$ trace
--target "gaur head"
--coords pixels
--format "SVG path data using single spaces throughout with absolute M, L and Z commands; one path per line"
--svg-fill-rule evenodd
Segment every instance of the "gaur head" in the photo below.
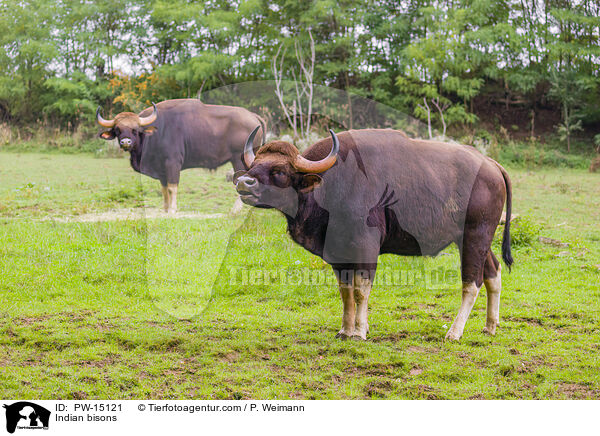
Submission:
M 109 140 L 117 138 L 120 146 L 123 150 L 128 151 L 133 150 L 141 144 L 144 135 L 148 136 L 154 133 L 156 128 L 149 125 L 157 119 L 158 114 L 156 106 L 153 102 L 153 113 L 146 117 L 141 117 L 137 114 L 130 112 L 124 112 L 117 114 L 113 120 L 105 120 L 100 114 L 101 107 L 97 107 L 96 118 L 99 125 L 108 129 L 99 135 L 102 139 Z
M 275 208 L 287 214 L 294 210 L 298 200 L 298 194 L 307 194 L 322 182 L 319 174 L 329 169 L 335 164 L 339 150 L 339 141 L 334 132 L 330 130 L 333 141 L 332 149 L 327 157 L 318 161 L 312 161 L 303 157 L 295 146 L 287 142 L 281 141 L 272 141 L 262 146 L 255 155 L 253 151 L 253 140 L 260 126 L 251 133 L 246 142 L 243 154 L 243 162 L 247 169 L 245 173 L 234 178 L 236 189 L 244 203 L 253 206 L 263 208 Z

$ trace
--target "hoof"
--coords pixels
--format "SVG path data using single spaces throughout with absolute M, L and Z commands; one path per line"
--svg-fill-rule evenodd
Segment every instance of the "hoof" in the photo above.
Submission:
M 335 336 L 335 338 L 343 340 L 346 340 L 354 336 L 348 335 L 346 333 L 339 331 Z
M 487 326 L 483 328 L 482 332 L 490 336 L 495 336 L 496 331 L 496 327 L 495 326 L 493 327 Z
M 359 341 L 366 341 L 366 334 L 364 337 L 360 335 L 356 334 L 355 333 L 352 337 L 352 340 Z
M 450 331 L 446 334 L 445 339 L 445 340 L 455 342 L 459 341 L 462 335 L 458 335 L 457 333 Z

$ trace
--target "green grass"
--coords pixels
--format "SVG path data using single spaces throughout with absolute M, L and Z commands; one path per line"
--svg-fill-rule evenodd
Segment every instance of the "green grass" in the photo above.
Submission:
M 93 212 L 99 212 L 117 208 L 128 208 L 146 205 L 155 208 L 162 207 L 162 196 L 159 182 L 136 173 L 132 170 L 127 159 L 103 159 L 84 154 L 73 155 L 28 153 L 0 153 L 0 176 L 2 180 L 0 204 L 0 216 L 6 218 L 40 218 L 59 215 L 78 215 Z M 225 166 L 213 172 L 201 169 L 192 169 L 182 172 L 181 180 L 179 209 L 183 211 L 200 210 L 209 213 L 223 213 L 228 211 L 235 199 L 235 192 L 225 180 L 228 167 Z
M 282 216 L 274 211 L 253 211 L 249 216 L 208 219 L 169 219 L 84 223 L 48 219 L 139 206 L 160 207 L 160 184 L 132 172 L 126 159 L 96 159 L 88 155 L 0 154 L 0 381 L 0 397 L 25 399 L 142 398 L 441 398 L 600 398 L 600 176 L 579 170 L 541 170 L 534 172 L 508 168 L 514 184 L 514 211 L 522 217 L 513 224 L 516 243 L 513 273 L 504 270 L 500 328 L 494 339 L 480 333 L 485 321 L 485 295 L 482 291 L 459 344 L 442 341 L 460 303 L 457 250 L 449 249 L 435 259 L 407 258 L 387 255 L 380 258 L 380 270 L 427 271 L 440 268 L 454 273 L 445 286 L 427 287 L 420 281 L 413 285 L 386 286 L 383 274 L 376 281 L 370 302 L 370 334 L 367 343 L 333 339 L 341 321 L 341 303 L 328 266 L 289 239 Z M 215 173 L 193 169 L 182 173 L 179 204 L 181 210 L 226 214 L 236 196 L 222 169 Z M 568 243 L 568 248 L 538 243 L 536 233 Z M 312 285 L 294 275 L 298 272 L 330 281 Z M 277 276 L 267 283 L 252 276 L 257 271 L 273 271 Z

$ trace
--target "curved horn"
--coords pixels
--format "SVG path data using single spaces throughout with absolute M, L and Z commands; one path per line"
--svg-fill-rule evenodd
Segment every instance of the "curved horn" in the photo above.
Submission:
M 100 114 L 101 108 L 99 105 L 96 112 L 96 119 L 98 124 L 103 127 L 107 128 L 111 128 L 115 125 L 115 120 L 105 120 Z
M 146 126 L 150 124 L 156 120 L 158 115 L 156 106 L 154 102 L 152 102 L 153 109 L 153 113 L 149 116 L 145 117 L 139 117 L 140 119 L 140 127 L 142 127 Z
M 334 132 L 330 129 L 329 131 L 333 141 L 332 149 L 327 157 L 318 161 L 312 161 L 305 158 L 299 154 L 298 155 L 294 164 L 297 169 L 302 172 L 313 173 L 320 173 L 325 171 L 332 167 L 335 164 L 339 150 L 339 141 Z
M 259 125 L 253 130 L 247 139 L 245 146 L 244 145 L 243 158 L 244 162 L 247 167 L 250 168 L 255 158 L 255 155 L 253 149 L 253 142 L 256 135 L 261 126 Z

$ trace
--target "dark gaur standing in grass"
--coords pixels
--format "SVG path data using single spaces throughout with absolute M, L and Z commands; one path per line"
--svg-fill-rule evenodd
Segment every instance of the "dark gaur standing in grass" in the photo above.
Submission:
M 134 170 L 150 177 L 157 179 L 161 182 L 165 211 L 175 212 L 177 208 L 177 192 L 181 170 L 200 167 L 214 169 L 228 162 L 232 164 L 234 171 L 244 169 L 241 158 L 244 141 L 257 123 L 261 124 L 264 135 L 265 129 L 264 121 L 257 115 L 241 107 L 211 105 L 205 104 L 196 99 L 166 100 L 144 110 L 139 114 L 128 112 L 121 112 L 109 121 L 101 117 L 99 107 L 97 111 L 97 123 L 108 130 L 101 133 L 100 137 L 107 140 L 117 138 L 120 146 L 124 150 L 130 152 L 130 162 Z
M 459 340 L 476 298 L 484 283 L 487 291 L 487 319 L 484 332 L 494 336 L 499 320 L 499 301 L 501 289 L 500 264 L 491 250 L 491 244 L 506 200 L 507 216 L 502 245 L 502 257 L 509 267 L 513 263 L 510 247 L 511 183 L 505 169 L 470 146 L 411 139 L 402 132 L 393 130 L 357 130 L 341 133 L 338 138 L 331 130 L 331 138 L 320 140 L 302 154 L 291 144 L 281 141 L 273 141 L 261 147 L 255 155 L 253 149 L 254 137 L 258 131 L 258 126 L 249 137 L 245 145 L 244 160 L 247 171 L 235 175 L 236 189 L 245 203 L 257 207 L 278 209 L 285 214 L 292 239 L 330 264 L 337 276 L 343 305 L 342 326 L 337 337 L 366 339 L 368 329 L 367 310 L 369 297 L 379 255 L 386 253 L 414 256 L 434 256 L 453 242 L 459 247 L 461 259 L 462 301 L 458 314 L 446 336 L 449 340 Z

